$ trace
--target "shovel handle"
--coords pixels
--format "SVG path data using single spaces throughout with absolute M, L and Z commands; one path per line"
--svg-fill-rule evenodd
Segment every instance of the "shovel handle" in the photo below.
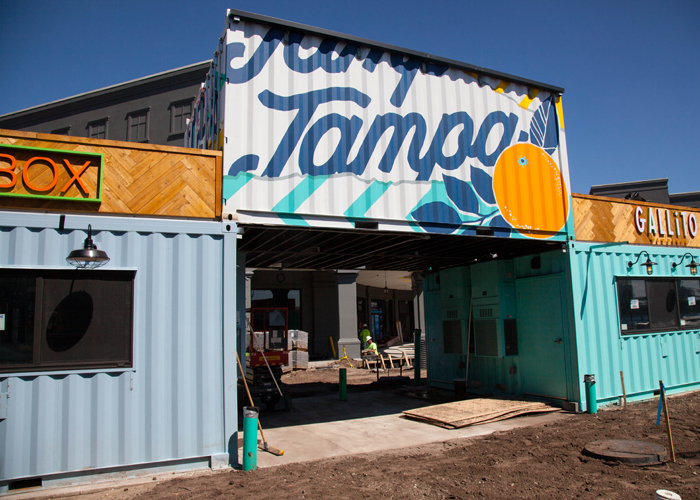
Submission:
M 244 387 L 245 387 L 251 407 L 254 406 L 251 394 L 250 393 L 245 375 L 245 371 L 243 370 L 240 358 L 237 351 L 236 353 L 236 357 L 239 368 L 243 376 Z M 258 425 L 265 448 L 267 448 L 267 443 L 259 419 L 258 420 Z

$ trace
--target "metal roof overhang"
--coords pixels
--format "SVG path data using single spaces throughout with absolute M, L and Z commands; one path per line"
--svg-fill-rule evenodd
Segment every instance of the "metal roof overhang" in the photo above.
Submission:
M 246 253 L 246 268 L 257 268 L 312 269 L 316 270 L 347 269 L 420 271 L 437 270 L 471 264 L 490 253 L 497 253 L 499 258 L 508 259 L 562 248 L 565 243 L 538 240 L 499 237 L 434 234 L 421 234 L 350 229 L 346 230 L 300 227 L 249 225 L 242 224 L 243 231 L 238 250 Z
M 487 68 L 408 49 L 324 29 L 235 9 L 229 9 L 227 16 L 230 20 L 241 19 L 276 27 L 285 30 L 293 30 L 325 38 L 331 38 L 344 42 L 390 52 L 401 54 L 424 62 L 444 65 L 468 72 L 474 72 L 482 75 L 518 83 L 557 94 L 564 94 L 564 88 L 494 70 Z

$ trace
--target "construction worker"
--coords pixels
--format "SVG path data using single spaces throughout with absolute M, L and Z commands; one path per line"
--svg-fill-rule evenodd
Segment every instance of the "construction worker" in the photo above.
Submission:
M 367 337 L 366 341 L 368 342 L 367 348 L 362 352 L 373 356 L 377 356 L 378 355 L 377 344 L 373 342 L 371 337 Z
M 367 339 L 371 337 L 371 333 L 368 328 L 367 324 L 366 323 L 362 325 L 362 329 L 359 334 L 359 337 L 362 343 L 362 348 L 365 349 L 367 348 Z

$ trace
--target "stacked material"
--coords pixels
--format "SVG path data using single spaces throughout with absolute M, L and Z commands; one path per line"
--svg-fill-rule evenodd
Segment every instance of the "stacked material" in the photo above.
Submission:
M 289 330 L 289 349 L 295 350 L 308 351 L 308 332 L 303 331 L 299 330 Z
M 290 365 L 295 369 L 308 369 L 308 352 L 300 350 L 293 350 L 289 352 Z
M 260 331 L 258 332 L 252 332 L 253 347 L 257 350 L 263 350 L 265 347 L 265 332 Z M 248 332 L 246 336 L 246 351 L 250 353 L 251 332 Z
M 288 341 L 290 350 L 289 365 L 294 369 L 308 369 L 308 332 L 300 330 L 289 330 L 288 335 Z
M 540 402 L 533 402 L 505 399 L 473 399 L 409 410 L 402 412 L 406 417 L 450 429 L 459 428 L 468 426 L 493 422 L 531 413 L 560 411 L 560 409 Z

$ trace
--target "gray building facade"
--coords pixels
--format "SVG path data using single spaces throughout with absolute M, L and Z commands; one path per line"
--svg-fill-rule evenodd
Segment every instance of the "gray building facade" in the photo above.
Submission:
M 186 120 L 190 117 L 193 101 L 206 77 L 211 62 L 207 61 L 168 71 L 0 116 L 0 128 L 43 133 L 175 146 L 184 146 L 184 134 L 186 127 Z

